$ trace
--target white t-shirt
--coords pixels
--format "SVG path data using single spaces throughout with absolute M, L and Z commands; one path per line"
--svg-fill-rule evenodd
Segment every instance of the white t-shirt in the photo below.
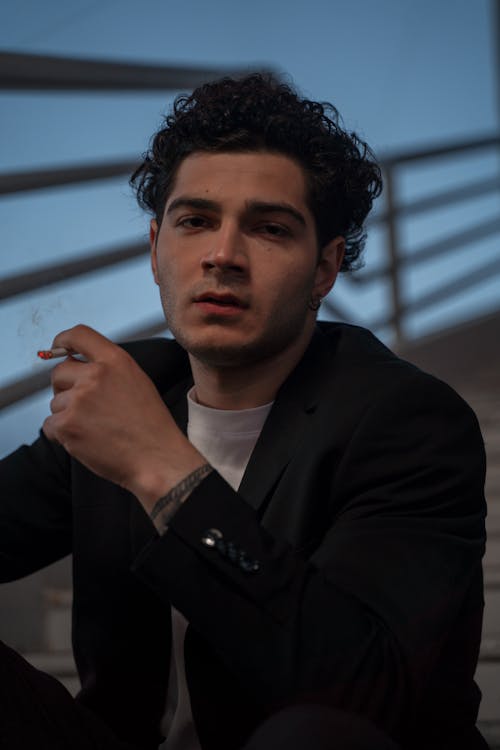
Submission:
M 188 439 L 235 491 L 238 489 L 250 457 L 273 403 L 255 408 L 242 410 L 218 410 L 198 404 L 195 398 L 195 391 L 193 387 L 188 394 Z M 188 623 L 181 613 L 172 607 L 172 650 L 166 708 L 161 724 L 161 731 L 167 738 L 161 746 L 163 750 L 201 750 L 193 721 L 189 693 L 187 686 L 184 665 L 184 640 Z

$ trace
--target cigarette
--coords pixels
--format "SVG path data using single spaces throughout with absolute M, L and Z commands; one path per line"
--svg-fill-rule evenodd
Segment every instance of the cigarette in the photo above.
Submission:
M 51 349 L 45 350 L 40 350 L 36 353 L 38 357 L 43 360 L 47 360 L 64 357 L 73 353 L 69 350 L 63 347 L 56 347 Z

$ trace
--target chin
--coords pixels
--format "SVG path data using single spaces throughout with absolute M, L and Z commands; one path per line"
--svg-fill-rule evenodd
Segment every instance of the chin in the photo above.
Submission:
M 301 338 L 295 331 L 293 336 L 279 336 L 275 334 L 264 338 L 244 340 L 240 337 L 236 340 L 222 340 L 224 336 L 192 338 L 181 335 L 176 337 L 177 341 L 189 354 L 200 362 L 208 366 L 222 368 L 250 366 L 276 357 L 290 349 Z
M 178 343 L 194 358 L 207 366 L 223 368 L 249 366 L 284 355 L 296 347 L 305 349 L 314 327 L 314 319 L 310 320 L 305 310 L 301 308 L 285 315 L 279 310 L 273 317 L 273 324 L 254 326 L 234 326 L 227 323 L 204 325 L 185 320 L 183 325 L 178 316 L 166 316 L 171 331 Z
M 180 340 L 177 338 L 178 341 L 188 353 L 199 361 L 212 367 L 233 367 L 248 364 L 262 358 L 259 352 L 259 348 L 249 343 L 235 342 L 237 343 L 228 343 L 204 341 L 198 341 Z

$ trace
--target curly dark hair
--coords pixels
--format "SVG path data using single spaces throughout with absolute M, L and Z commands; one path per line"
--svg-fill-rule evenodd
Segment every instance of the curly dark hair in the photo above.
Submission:
M 295 160 L 304 170 L 308 192 L 306 199 L 315 220 L 319 249 L 339 234 L 344 237 L 346 246 L 342 271 L 353 270 L 361 265 L 360 258 L 366 238 L 363 223 L 382 187 L 381 172 L 373 154 L 365 142 L 342 128 L 339 113 L 333 105 L 300 98 L 292 88 L 269 74 L 253 74 L 237 79 L 228 77 L 201 86 L 188 95 L 176 97 L 172 113 L 165 118 L 164 127 L 155 134 L 150 149 L 130 180 L 140 206 L 154 214 L 159 224 L 180 163 L 193 152 L 242 152 L 265 151 L 283 154 Z

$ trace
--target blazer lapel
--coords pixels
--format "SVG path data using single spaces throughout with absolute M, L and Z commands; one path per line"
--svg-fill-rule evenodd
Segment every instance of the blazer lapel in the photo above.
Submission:
M 332 362 L 338 337 L 328 338 L 317 328 L 306 353 L 297 366 L 281 387 L 252 454 L 239 488 L 239 494 L 262 516 L 274 488 L 295 453 L 305 426 L 321 400 L 323 389 L 328 386 L 332 371 Z
M 322 399 L 325 389 L 332 390 L 333 363 L 340 338 L 340 329 L 333 333 L 331 328 L 328 336 L 317 327 L 308 348 L 300 362 L 281 387 L 249 461 L 238 492 L 262 516 L 273 490 L 294 454 L 308 421 Z M 175 386 L 163 397 L 178 426 L 186 433 L 187 429 L 187 392 L 193 383 L 192 378 L 187 378 Z M 140 505 L 135 501 L 132 513 L 132 524 L 135 550 L 141 549 L 151 536 L 151 523 Z

